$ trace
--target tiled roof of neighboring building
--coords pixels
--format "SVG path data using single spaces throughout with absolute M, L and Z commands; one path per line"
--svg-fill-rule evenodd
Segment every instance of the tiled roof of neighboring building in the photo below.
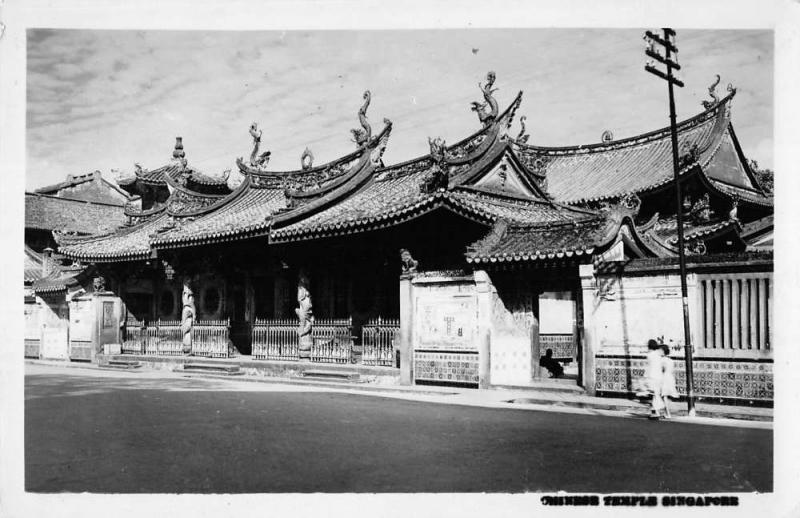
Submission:
M 124 205 L 130 198 L 129 194 L 118 186 L 104 179 L 99 171 L 82 175 L 68 175 L 65 181 L 37 189 L 33 192 L 57 197 L 115 205 Z
M 26 193 L 25 198 L 25 228 L 44 230 L 54 230 L 84 234 L 97 234 L 109 232 L 123 225 L 126 221 L 123 206 L 75 200 L 35 193 Z
M 41 255 L 33 250 L 29 246 L 25 245 L 24 274 L 24 281 L 26 284 L 34 281 L 42 277 L 42 260 Z

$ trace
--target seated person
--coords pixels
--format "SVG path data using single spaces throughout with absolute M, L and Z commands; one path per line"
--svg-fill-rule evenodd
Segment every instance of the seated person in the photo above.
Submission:
M 540 367 L 545 367 L 550 373 L 550 377 L 557 378 L 563 375 L 564 370 L 560 363 L 552 357 L 552 353 L 553 355 L 552 349 L 547 349 L 545 356 L 541 357 L 539 363 Z

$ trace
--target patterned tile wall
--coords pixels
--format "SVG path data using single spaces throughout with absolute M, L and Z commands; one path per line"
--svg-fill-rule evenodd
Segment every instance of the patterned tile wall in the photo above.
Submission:
M 418 380 L 444 382 L 473 383 L 477 384 L 479 380 L 479 355 L 475 353 L 435 352 L 428 352 L 414 351 L 414 377 Z
M 576 345 L 572 334 L 540 334 L 540 348 L 541 354 L 543 357 L 547 349 L 553 349 L 553 358 L 576 358 Z
M 40 340 L 34 339 L 25 339 L 25 357 L 31 357 L 38 358 L 40 354 Z
M 772 362 L 736 361 L 729 361 L 713 359 L 695 359 L 693 363 L 695 394 L 700 397 L 725 398 L 772 401 L 774 397 Z M 646 359 L 639 357 L 616 357 L 612 358 L 596 356 L 596 376 L 595 387 L 597 391 L 616 392 L 632 392 L 632 383 L 644 374 Z M 685 395 L 685 370 L 682 359 L 673 359 L 675 367 L 676 386 L 681 395 Z

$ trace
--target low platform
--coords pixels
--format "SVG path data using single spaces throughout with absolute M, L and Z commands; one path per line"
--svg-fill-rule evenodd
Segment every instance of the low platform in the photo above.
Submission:
M 195 362 L 188 362 L 183 364 L 183 372 L 204 373 L 210 373 L 220 375 L 242 375 L 244 374 L 238 365 L 234 365 L 206 362 L 201 363 Z
M 345 381 L 360 381 L 360 373 L 348 370 L 307 370 L 302 373 L 303 378 L 322 379 L 329 379 Z
M 153 369 L 159 369 L 196 374 L 230 375 L 234 373 L 250 376 L 265 377 L 346 381 L 366 383 L 378 383 L 384 385 L 398 385 L 400 380 L 400 368 L 373 366 L 344 363 L 340 364 L 303 361 L 257 360 L 245 355 L 229 358 L 209 358 L 193 356 L 157 356 L 124 354 L 106 356 L 98 355 L 98 360 L 101 365 L 113 362 L 137 362 L 141 365 Z

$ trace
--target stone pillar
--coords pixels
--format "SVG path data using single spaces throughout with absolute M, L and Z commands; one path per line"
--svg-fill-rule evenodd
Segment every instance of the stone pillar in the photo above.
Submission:
M 400 335 L 399 339 L 400 365 L 400 380 L 402 385 L 411 385 L 414 383 L 413 360 L 413 317 L 414 319 L 412 275 L 408 274 L 404 274 L 400 276 L 399 284 L 400 310 Z
M 594 264 L 583 264 L 579 266 L 579 272 L 582 294 L 581 299 L 583 306 L 583 323 L 581 365 L 581 371 L 583 382 L 583 386 L 588 395 L 595 396 L 595 357 L 597 346 L 595 338 L 594 302 L 595 298 L 596 280 L 594 274 Z
M 192 330 L 196 316 L 196 310 L 194 300 L 194 296 L 189 279 L 185 279 L 183 284 L 182 301 L 181 326 L 183 350 L 183 354 L 190 355 L 192 352 Z
M 493 288 L 491 281 L 487 273 L 481 269 L 474 272 L 474 280 L 476 285 L 477 309 L 478 346 L 479 358 L 479 388 L 483 389 L 488 388 L 491 384 L 491 365 L 490 361 L 491 353 L 492 300 Z
M 299 352 L 299 359 L 310 361 L 313 342 L 312 331 L 314 321 L 313 312 L 313 308 L 310 291 L 310 283 L 307 276 L 301 272 L 298 279 L 298 296 L 297 294 L 298 307 L 295 311 L 298 318 Z

